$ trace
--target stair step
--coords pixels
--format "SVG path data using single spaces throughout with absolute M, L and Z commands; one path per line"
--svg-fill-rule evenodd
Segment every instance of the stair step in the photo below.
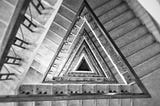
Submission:
M 36 69 L 39 70 L 41 63 L 37 62 L 39 61 L 33 60 L 33 61 L 31 65 L 32 68 L 36 70 Z
M 50 27 L 50 30 L 54 32 L 59 35 L 59 36 L 64 37 L 67 31 L 65 30 L 63 30 L 65 29 L 59 26 L 59 25 L 54 22 L 53 22 Z
M 45 55 L 38 53 L 36 54 L 35 59 L 37 61 L 43 65 L 43 66 L 48 67 L 48 66 L 51 61 L 51 60 L 53 57 L 55 53 L 54 52 L 50 52 L 50 51 L 45 54 L 47 55 Z M 49 53 L 52 53 L 52 55 L 48 56 Z M 44 71 L 43 69 L 42 71 Z M 47 49 L 47 48 L 46 47 L 46 49 Z
M 103 5 L 110 0 L 99 0 L 101 1 L 93 0 L 87 0 L 87 1 L 93 10 L 95 10 Z
M 127 59 L 131 65 L 131 66 L 135 66 L 143 62 L 156 54 L 160 52 L 160 45 L 157 43 L 153 43 L 153 44 L 143 49 L 132 55 L 127 58 Z
M 120 48 L 122 53 L 127 57 L 130 55 L 131 55 L 136 52 L 146 47 L 147 46 L 148 46 L 153 43 L 155 39 L 154 38 L 152 35 L 144 35 L 144 36 L 133 42 L 121 48 Z
M 160 60 L 159 55 L 160 57 L 159 53 L 159 52 L 152 57 L 148 59 L 143 62 L 142 62 L 139 64 L 135 66 L 132 66 L 138 76 L 141 78 L 146 75 L 149 74 L 159 68 L 159 63 L 160 65 L 159 58 Z M 114 75 L 118 75 L 116 70 L 113 66 L 112 64 L 111 69 Z
M 59 45 L 57 45 L 52 41 L 49 39 L 46 38 L 44 39 L 42 44 L 49 49 L 54 52 L 55 52 L 58 46 Z
M 46 56 L 43 58 L 49 58 L 50 57 L 51 58 L 52 57 L 51 53 L 55 54 L 53 53 L 56 51 L 51 51 L 49 47 L 48 49 L 45 45 L 42 44 L 38 50 L 37 53 L 41 54 L 40 55 L 40 57 Z M 52 46 L 55 47 L 56 50 L 57 46 L 56 46 Z
M 75 16 L 75 14 L 67 9 L 65 7 L 61 6 L 58 12 L 60 14 L 65 17 L 71 21 L 73 21 L 73 20 Z
M 132 20 L 124 24 L 123 24 L 109 32 L 109 33 L 113 39 L 115 39 L 125 34 L 133 29 L 139 25 L 140 25 L 140 23 L 139 19 L 136 19 L 136 18 Z
M 57 14 L 54 20 L 57 24 L 59 24 L 65 28 L 66 29 L 68 29 L 71 23 L 65 18 L 64 19 L 61 15 Z
M 25 77 L 24 82 L 25 83 L 31 82 L 33 83 L 37 82 L 36 83 L 41 81 L 43 76 L 43 74 L 39 72 L 39 71 L 34 69 L 31 67 L 30 67 L 26 75 L 27 76 L 29 77 Z
M 78 11 L 79 8 L 82 2 L 81 0 L 63 0 L 63 5 L 64 5 L 69 8 L 73 11 L 75 12 Z
M 129 20 L 130 20 L 134 17 L 134 13 L 133 15 L 132 11 L 126 11 L 126 12 L 122 14 L 117 17 L 116 17 L 110 21 L 104 24 L 104 25 L 107 31 L 108 29 L 108 31 L 113 29 L 116 27 L 117 27 L 122 24 L 128 21 Z
M 94 11 L 97 16 L 99 16 L 114 8 L 122 2 L 122 0 L 109 0 L 109 1 L 95 10 Z
M 124 3 L 122 4 L 121 4 L 115 8 L 111 10 L 108 12 L 107 12 L 101 16 L 100 15 L 99 20 L 103 23 L 105 23 L 110 20 L 124 12 L 128 9 L 128 6 Z
M 140 54 L 144 56 L 145 56 L 147 55 L 143 55 L 143 53 L 144 52 L 145 52 L 144 54 L 147 54 L 146 51 L 149 51 L 151 49 L 155 48 L 153 47 L 152 46 L 152 45 L 157 47 L 159 45 L 156 45 L 152 42 L 154 42 L 154 38 L 150 35 L 146 36 L 148 37 L 144 36 L 140 39 L 139 39 L 134 42 L 133 42 L 125 47 L 121 48 L 121 51 L 123 54 L 125 56 L 131 65 L 132 66 L 134 66 L 136 64 L 141 64 L 136 62 L 141 61 L 142 61 L 143 57 L 141 60 L 141 56 L 139 56 Z M 111 69 L 113 68 L 113 64 L 111 62 L 108 57 L 105 57 L 105 60 Z M 153 52 L 154 53 L 149 53 L 151 54 L 156 54 L 158 52 L 158 50 L 156 50 L 157 52 L 155 53 L 154 52 L 155 51 L 151 51 L 149 52 Z M 131 62 L 133 61 L 133 63 L 130 63 Z M 146 58 L 148 57 L 144 57 Z M 142 53 L 139 53 L 140 52 Z
M 50 30 L 48 30 L 46 37 L 47 38 L 49 39 L 58 45 L 61 43 L 62 39 L 63 38 L 54 32 Z
M 135 71 L 140 78 L 143 77 L 143 76 L 148 74 L 159 68 L 160 68 L 160 55 L 158 52 L 158 54 L 147 60 L 141 64 L 140 64 L 135 67 L 134 68 Z
M 62 6 L 69 11 L 76 15 L 76 12 L 69 7 L 63 4 L 60 6 Z
M 129 44 L 129 43 L 134 41 L 142 36 L 148 32 L 146 28 L 147 27 L 141 26 L 138 27 L 126 34 L 122 36 L 115 40 L 115 42 L 117 45 L 117 46 L 121 47 L 126 45 Z

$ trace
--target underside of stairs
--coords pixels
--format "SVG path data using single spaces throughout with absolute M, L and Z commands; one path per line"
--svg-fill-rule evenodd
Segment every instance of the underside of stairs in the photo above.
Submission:
M 158 90 L 160 84 L 157 84 L 159 80 L 160 60 L 160 45 L 156 37 L 159 33 L 156 29 L 151 19 L 147 13 L 140 5 L 136 0 L 133 1 L 129 0 L 87 0 L 87 1 L 94 11 L 98 18 L 112 38 L 120 50 L 134 70 L 146 87 L 153 96 L 150 100 L 144 99 L 139 100 L 137 99 L 103 99 L 81 100 L 72 100 L 54 101 L 20 102 L 15 104 L 18 106 L 153 106 L 159 106 L 160 103 L 154 101 L 158 101 L 159 93 L 155 94 Z M 27 54 L 25 49 L 24 53 L 27 56 L 24 60 L 30 57 L 29 54 L 35 51 L 32 59 L 30 63 L 26 69 L 29 69 L 25 73 L 20 72 L 23 71 L 23 66 L 21 67 L 6 66 L 18 74 L 16 75 L 20 77 L 23 73 L 23 77 L 18 78 L 22 80 L 18 83 L 23 92 L 19 92 L 20 94 L 27 95 L 34 93 L 35 88 L 38 87 L 37 93 L 45 94 L 52 93 L 56 94 L 70 93 L 76 91 L 80 92 L 84 91 L 89 92 L 101 91 L 108 92 L 105 87 L 88 85 L 87 84 L 83 85 L 54 84 L 56 85 L 49 84 L 44 83 L 40 84 L 43 80 L 52 64 L 53 59 L 59 46 L 63 40 L 74 19 L 82 1 L 80 0 L 64 0 L 58 10 L 53 21 L 52 22 L 47 18 L 52 24 L 47 26 L 48 30 L 44 31 L 45 33 L 39 42 L 39 32 L 35 35 L 30 32 L 25 32 L 30 34 L 26 35 L 27 42 L 38 42 L 38 45 L 33 43 L 31 47 L 32 49 Z M 104 52 L 100 52 L 102 56 L 106 56 L 104 59 L 111 69 L 114 75 L 117 79 L 121 79 L 115 68 L 109 59 Z M 55 1 L 50 0 L 46 0 L 45 2 L 50 11 L 50 7 L 54 8 Z M 33 15 L 34 20 L 40 24 L 45 28 L 45 22 L 37 17 Z M 102 51 L 102 49 L 94 37 L 92 40 L 97 46 L 99 51 Z M 12 82 L 4 82 L 10 84 L 16 84 Z M 151 84 L 156 85 L 153 90 Z M 43 14 L 48 13 L 46 9 Z M 134 87 L 134 91 L 139 91 Z M 118 80 L 120 84 L 123 81 Z M 134 86 L 134 82 L 130 85 Z M 21 54 L 22 52 L 18 55 L 25 56 Z M 92 25 L 92 22 L 89 23 Z M 27 64 L 27 62 L 23 62 Z

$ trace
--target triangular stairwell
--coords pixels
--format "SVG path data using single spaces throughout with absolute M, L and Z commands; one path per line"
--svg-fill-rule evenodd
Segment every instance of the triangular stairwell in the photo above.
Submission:
M 95 84 L 98 88 L 98 84 L 104 84 L 108 85 L 109 93 L 102 93 L 98 98 L 139 98 L 150 97 L 150 95 L 145 87 L 136 74 L 133 69 L 128 62 L 105 29 L 86 1 L 84 0 L 78 12 L 77 13 L 75 18 L 62 42 L 59 47 L 53 59 L 52 64 L 45 76 L 44 81 L 46 83 L 51 83 L 55 84 L 59 83 L 72 84 Z M 88 93 L 90 99 L 94 98 L 93 94 Z M 116 72 L 114 72 L 111 66 L 115 66 Z M 80 96 L 85 96 L 84 94 Z

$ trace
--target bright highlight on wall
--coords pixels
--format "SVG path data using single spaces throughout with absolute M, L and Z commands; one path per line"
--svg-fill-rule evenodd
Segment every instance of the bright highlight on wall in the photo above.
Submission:
M 160 26 L 160 0 L 159 1 L 157 0 L 138 0 L 141 4 L 150 14 L 159 24 Z

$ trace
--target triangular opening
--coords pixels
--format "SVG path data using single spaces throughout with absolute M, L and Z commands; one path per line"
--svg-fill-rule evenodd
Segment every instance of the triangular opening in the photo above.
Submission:
M 83 58 L 78 67 L 76 71 L 91 71 L 91 70 L 88 64 L 85 59 L 86 58 Z

